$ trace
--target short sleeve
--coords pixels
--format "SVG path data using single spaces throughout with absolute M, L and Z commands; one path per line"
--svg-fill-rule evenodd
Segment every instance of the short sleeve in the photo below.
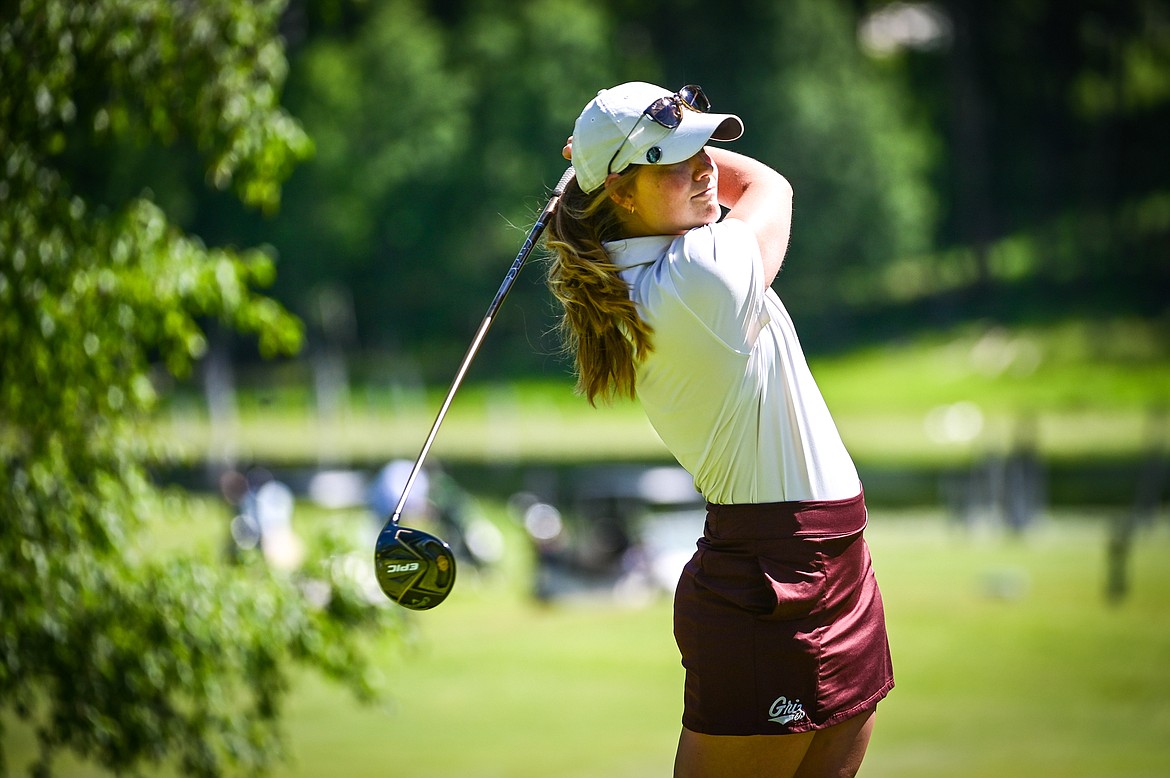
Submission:
M 694 229 L 677 239 L 671 247 L 669 260 L 662 269 L 671 275 L 671 283 L 679 300 L 714 334 L 728 346 L 737 350 L 750 350 L 759 332 L 764 312 L 764 299 L 766 288 L 758 243 L 753 232 L 741 221 L 730 219 L 716 224 Z

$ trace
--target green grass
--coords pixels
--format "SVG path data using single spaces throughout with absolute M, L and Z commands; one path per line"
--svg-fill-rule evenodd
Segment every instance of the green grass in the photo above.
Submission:
M 868 774 L 878 776 L 1144 776 L 1165 775 L 1170 767 L 1170 746 L 1163 737 L 1170 722 L 1170 575 L 1164 562 L 1170 547 L 1164 526 L 1135 551 L 1132 598 L 1117 607 L 1104 603 L 1104 532 L 1101 523 L 1069 525 L 1047 528 L 1019 543 L 1000 538 L 974 540 L 940 532 L 938 527 L 891 526 L 874 532 L 873 544 L 886 599 L 900 687 L 884 710 Z
M 1036 776 L 1135 778 L 1170 775 L 1170 528 L 1165 517 L 1134 546 L 1131 598 L 1116 607 L 1104 602 L 1106 511 L 1060 516 L 1017 541 L 991 532 L 959 532 L 934 511 L 910 516 L 874 511 L 869 536 L 886 601 L 898 686 L 880 709 L 879 724 L 862 777 L 953 778 Z M 668 775 L 677 736 L 682 675 L 672 638 L 669 602 L 633 608 L 588 605 L 542 608 L 527 597 L 531 561 L 502 506 L 486 502 L 485 509 L 508 532 L 511 553 L 502 569 L 482 578 L 463 572 L 455 592 L 438 610 L 409 616 L 416 634 L 405 650 L 389 637 L 373 645 L 387 687 L 384 703 L 362 707 L 341 690 L 314 676 L 299 677 L 285 720 L 292 760 L 276 776 L 367 775 L 570 778 Z M 1158 327 L 1116 322 L 1102 328 L 1074 325 L 1027 331 L 966 330 L 813 362 L 814 372 L 853 454 L 861 462 L 907 465 L 952 462 L 1009 445 L 1028 422 L 1040 453 L 1049 458 L 1130 457 L 1169 435 L 1152 410 L 1170 405 L 1170 353 Z M 241 392 L 239 420 L 218 439 L 197 404 L 171 398 L 157 430 L 194 458 L 229 445 L 237 458 L 275 465 L 325 459 L 363 463 L 416 455 L 447 387 L 417 397 L 365 387 L 332 419 L 316 420 L 301 388 L 251 386 Z M 468 384 L 460 393 L 432 452 L 432 460 L 559 461 L 666 458 L 666 451 L 634 403 L 593 410 L 560 380 L 509 385 Z M 151 526 L 147 547 L 219 547 L 227 521 L 220 506 L 205 502 L 190 520 Z M 9 730 L 10 766 L 18 768 L 31 752 L 30 732 L 12 724 Z M 361 523 L 356 512 L 325 513 L 304 507 L 297 523 Z M 66 758 L 61 775 L 81 777 L 101 774 Z M 974 408 L 978 427 L 947 427 L 947 418 L 970 422 Z
M 1158 429 L 1156 411 L 1170 407 L 1170 342 L 1161 323 L 1121 320 L 1011 330 L 977 325 L 833 357 L 812 359 L 812 369 L 854 457 L 861 463 L 916 465 L 964 461 L 985 451 L 1004 451 L 1027 435 L 1043 456 L 1062 459 L 1134 457 L 1150 444 L 1151 436 L 1170 437 L 1165 425 Z M 252 381 L 241 391 L 238 419 L 218 430 L 212 429 L 198 399 L 175 397 L 168 402 L 157 423 L 159 436 L 178 445 L 189 459 L 228 449 L 242 458 L 272 463 L 329 461 L 380 462 L 396 457 L 414 459 L 433 422 L 448 387 L 413 393 L 394 387 L 358 386 L 334 416 L 322 419 L 314 413 L 311 394 L 300 387 Z M 474 369 L 451 407 L 433 449 L 434 456 L 451 460 L 571 462 L 613 458 L 660 460 L 670 456 L 636 404 L 627 401 L 596 409 L 572 393 L 568 378 L 502 384 L 476 383 Z
M 1117 606 L 1104 601 L 1106 514 L 1059 515 L 1018 540 L 990 531 L 962 532 L 931 512 L 909 515 L 877 512 L 868 535 L 886 604 L 898 686 L 881 706 L 875 737 L 861 775 L 865 778 L 1032 778 L 1036 776 L 1133 778 L 1163 776 L 1170 772 L 1170 530 L 1165 514 L 1138 539 L 1131 564 L 1131 597 Z M 281 776 L 460 776 L 468 778 L 578 778 L 669 775 L 677 735 L 682 675 L 671 634 L 670 605 L 664 600 L 639 608 L 591 604 L 540 608 L 526 596 L 530 560 L 501 506 L 486 504 L 484 509 L 506 529 L 510 544 L 507 564 L 487 577 L 463 573 L 453 595 L 436 610 L 411 615 L 416 637 L 405 650 L 380 641 L 376 648 L 385 681 L 386 699 L 374 707 L 356 704 L 345 692 L 315 677 L 300 678 L 286 713 L 292 761 L 275 772 Z M 184 535 L 211 544 L 220 537 L 216 511 L 208 509 Z M 359 521 L 357 514 L 314 514 L 303 521 Z M 68 761 L 65 776 L 99 775 Z
M 1170 542 L 1164 531 L 1140 549 L 1134 565 L 1134 597 L 1120 608 L 1107 607 L 1102 600 L 1103 537 L 1099 524 L 1048 527 L 1019 543 L 951 534 L 935 519 L 904 521 L 877 515 L 870 538 L 887 603 L 899 685 L 881 708 L 879 728 L 863 776 L 920 776 L 1155 776 L 1170 768 L 1170 671 L 1170 576 L 1164 563 Z M 365 725 L 373 736 L 361 746 L 364 764 L 392 752 L 416 775 L 509 776 L 667 775 L 677 735 L 681 673 L 671 638 L 669 604 L 638 610 L 586 607 L 544 610 L 473 585 L 442 609 L 426 616 L 420 653 L 391 675 L 394 706 Z M 296 775 L 318 775 L 326 762 L 304 753 Z M 308 725 L 316 702 L 302 711 Z M 1013 600 L 995 593 L 1013 588 Z

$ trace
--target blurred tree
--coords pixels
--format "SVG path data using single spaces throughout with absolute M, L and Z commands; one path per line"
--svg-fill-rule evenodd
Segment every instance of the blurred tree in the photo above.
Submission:
M 598 89 L 619 78 L 622 60 L 613 47 L 612 22 L 603 6 L 589 0 L 529 0 L 523 4 L 500 0 L 478 0 L 470 5 L 457 30 L 455 64 L 471 85 L 470 120 L 475 132 L 459 162 L 459 176 L 437 207 L 445 237 L 438 247 L 447 264 L 431 299 L 440 306 L 445 298 L 457 302 L 445 330 L 452 336 L 451 353 L 462 353 L 541 207 L 568 164 L 559 154 L 580 110 Z M 478 375 L 506 376 L 521 370 L 562 372 L 561 364 L 551 356 L 559 352 L 559 344 L 553 337 L 553 311 L 536 258 L 514 288 L 479 357 Z M 430 274 L 429 262 L 419 270 Z
M 1164 286 L 1170 282 L 1170 149 L 1164 140 L 1170 121 L 1170 7 L 1160 0 L 1129 0 L 1121 4 L 1083 0 L 1073 4 L 1046 3 L 1040 8 L 1014 1 L 967 19 L 980 66 L 978 76 L 994 118 L 987 126 L 997 237 L 1025 232 L 1031 236 L 1036 271 L 1054 281 L 1080 278 L 1084 297 L 1122 301 L 1106 290 L 1119 289 L 1148 312 L 1165 308 Z
M 173 514 L 184 507 L 151 485 L 145 468 L 160 452 L 148 444 L 143 425 L 154 405 L 153 361 L 183 375 L 206 348 L 201 322 L 211 318 L 256 335 L 263 354 L 292 353 L 300 342 L 300 324 L 279 305 L 255 290 L 273 281 L 272 259 L 259 250 L 212 249 L 179 231 L 146 191 L 117 202 L 110 164 L 120 144 L 183 144 L 205 161 L 206 181 L 268 212 L 278 207 L 281 182 L 312 147 L 298 124 L 278 104 L 286 60 L 274 31 L 282 4 L 277 0 L 215 0 L 181 4 L 165 0 L 28 0 L 0 3 L 0 376 L 0 712 L 15 714 L 35 729 L 42 750 L 36 773 L 49 775 L 53 756 L 64 748 L 120 774 L 172 759 L 184 773 L 207 776 L 268 765 L 278 752 L 281 704 L 294 662 L 307 663 L 369 694 L 368 665 L 352 626 L 384 620 L 360 598 L 355 583 L 335 578 L 322 558 L 303 571 L 324 583 L 330 595 L 309 603 L 295 579 L 252 566 L 231 570 L 191 554 L 161 557 L 142 545 L 141 517 Z
M 804 330 L 811 350 L 878 331 L 856 318 L 884 304 L 911 326 L 989 313 L 990 306 L 1030 308 L 1004 292 L 1004 280 L 1061 285 L 1085 301 L 1118 284 L 1110 304 L 1144 303 L 1148 312 L 1165 277 L 1170 194 L 1163 136 L 1170 107 L 1170 21 L 1162 0 L 1035 2 L 1011 0 L 976 9 L 969 1 L 805 0 L 736 3 L 734 8 L 692 0 L 293 0 L 279 24 L 292 44 L 287 105 L 317 142 L 317 158 L 297 168 L 284 188 L 284 205 L 275 218 L 201 184 L 206 176 L 194 135 L 141 148 L 115 138 L 98 154 L 70 155 L 77 190 L 96 203 L 123 202 L 145 182 L 173 221 L 212 245 L 270 245 L 282 268 L 271 293 L 309 321 L 311 338 L 320 295 L 352 300 L 357 349 L 418 359 L 427 380 L 442 381 L 457 361 L 549 185 L 559 176 L 559 147 L 581 105 L 600 87 L 633 78 L 673 85 L 701 82 L 720 109 L 742 114 L 748 132 L 735 146 L 780 168 L 796 186 L 797 211 L 790 259 L 778 282 L 796 317 L 821 319 Z M 525 273 L 475 369 L 481 377 L 549 368 L 551 315 L 536 273 Z M 877 53 L 858 44 L 879 11 L 903 17 L 900 46 Z M 923 16 L 942 26 L 924 35 Z
M 929 176 L 941 150 L 898 74 L 865 57 L 857 40 L 858 10 L 844 0 L 798 0 L 738 3 L 734 8 L 696 1 L 613 0 L 622 21 L 623 48 L 630 53 L 652 51 L 668 87 L 698 81 L 711 96 L 715 110 L 737 112 L 745 121 L 745 135 L 732 146 L 773 166 L 791 180 L 796 196 L 791 250 L 775 285 L 794 316 L 811 322 L 801 330 L 807 346 L 813 349 L 849 343 L 860 334 L 851 320 L 860 306 L 870 304 L 886 293 L 879 279 L 893 261 L 929 250 L 937 212 Z
M 307 314 L 316 289 L 327 284 L 351 292 L 361 348 L 426 358 L 420 367 L 430 380 L 448 379 L 543 201 L 541 185 L 551 186 L 564 168 L 558 153 L 578 110 L 610 72 L 609 34 L 603 11 L 587 0 L 535 0 L 521 4 L 491 0 L 430 4 L 417 0 L 387 0 L 378 4 L 298 3 L 302 42 L 292 56 L 287 103 L 316 142 L 317 156 L 296 171 L 285 187 L 285 206 L 274 220 L 224 218 L 215 201 L 205 197 L 192 228 L 199 233 L 269 242 L 278 249 L 282 268 L 274 293 Z M 482 368 L 499 373 L 534 364 L 532 342 L 552 327 L 537 273 L 526 273 L 485 349 Z M 240 228 L 234 235 L 222 232 L 234 219 Z M 322 9 L 341 6 L 337 12 L 323 20 Z
M 346 36 L 327 34 L 307 42 L 298 55 L 287 102 L 316 142 L 317 156 L 299 169 L 286 188 L 286 206 L 271 235 L 282 244 L 282 258 L 287 261 L 289 287 L 305 293 L 328 279 L 361 284 L 361 278 L 393 260 L 394 248 L 415 243 L 428 220 L 416 211 L 412 189 L 449 170 L 451 158 L 463 148 L 467 131 L 466 84 L 450 70 L 446 32 L 423 12 L 417 0 L 391 0 L 370 8 L 368 16 Z
M 1170 264 L 1166 260 L 1170 237 L 1170 148 L 1163 139 L 1170 122 L 1170 8 L 1161 0 L 1039 2 L 1011 0 L 992 4 L 947 0 L 935 3 L 856 2 L 864 14 L 890 9 L 924 8 L 947 26 L 947 45 L 924 49 L 912 46 L 884 53 L 911 88 L 917 110 L 925 112 L 943 147 L 933 184 L 942 212 L 934 242 L 939 264 L 950 264 L 949 275 L 971 279 L 964 314 L 1062 317 L 1093 312 L 1157 314 L 1164 309 Z
M 300 310 L 310 311 L 313 299 L 325 287 L 353 298 L 356 328 L 367 342 L 383 347 L 394 342 L 404 324 L 409 330 L 419 310 L 435 314 L 433 302 L 440 289 L 444 257 L 432 248 L 440 241 L 436 196 L 459 172 L 454 163 L 468 141 L 468 89 L 465 79 L 452 69 L 450 34 L 414 0 L 391 0 L 365 8 L 365 15 L 346 29 L 330 28 L 308 39 L 297 54 L 290 81 L 289 105 L 316 141 L 319 155 L 295 174 L 286 188 L 287 207 L 265 234 L 280 249 L 284 270 L 278 291 Z M 309 338 L 324 338 L 325 332 L 313 327 Z
M 540 184 L 551 185 L 560 175 L 559 149 L 582 105 L 600 88 L 627 79 L 705 84 L 719 108 L 742 113 L 749 132 L 736 146 L 775 165 L 795 180 L 800 207 L 790 266 L 782 278 L 796 312 L 843 310 L 842 302 L 877 294 L 873 279 L 891 259 L 926 248 L 933 226 L 933 203 L 926 178 L 935 148 L 926 129 L 914 123 L 900 83 L 862 56 L 855 41 L 855 13 L 841 1 L 746 4 L 732 13 L 708 3 L 652 0 L 559 0 L 427 2 L 420 0 L 294 0 L 283 26 L 298 44 L 292 55 L 287 105 L 317 142 L 318 156 L 295 172 L 285 188 L 285 206 L 275 220 L 263 221 L 219 197 L 201 195 L 189 228 L 218 242 L 272 243 L 283 267 L 273 293 L 310 319 L 315 290 L 324 285 L 352 290 L 359 348 L 427 357 L 421 368 L 429 380 L 448 378 L 541 203 Z M 518 283 L 475 368 L 480 375 L 556 369 L 551 310 L 536 272 Z
M 759 21 L 748 49 L 759 53 L 743 62 L 744 80 L 764 96 L 756 101 L 741 93 L 740 102 L 756 106 L 754 124 L 762 138 L 752 142 L 758 153 L 789 176 L 797 195 L 789 266 L 777 282 L 795 315 L 817 313 L 833 326 L 847 319 L 846 307 L 879 299 L 881 273 L 895 260 L 929 250 L 936 212 L 928 177 L 938 151 L 927 126 L 917 120 L 901 84 L 864 57 L 857 43 L 855 17 L 844 3 L 798 0 L 781 5 L 773 3 Z

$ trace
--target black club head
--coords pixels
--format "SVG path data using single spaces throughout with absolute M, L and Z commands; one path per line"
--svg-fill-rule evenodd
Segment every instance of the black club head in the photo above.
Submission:
M 407 608 L 414 610 L 426 610 L 437 606 L 448 596 L 454 585 L 456 569 L 454 556 L 448 544 L 431 534 L 418 530 L 391 524 L 383 529 L 377 541 L 375 553 L 376 576 L 382 590 L 390 599 Z

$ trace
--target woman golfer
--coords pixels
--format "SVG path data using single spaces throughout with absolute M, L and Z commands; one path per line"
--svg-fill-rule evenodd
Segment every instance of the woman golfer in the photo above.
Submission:
M 714 113 L 698 86 L 674 91 L 634 81 L 601 92 L 583 108 L 564 153 L 576 170 L 548 227 L 549 286 L 563 307 L 562 334 L 575 359 L 579 389 L 590 401 L 636 395 L 658 433 L 708 502 L 705 532 L 679 581 L 675 601 L 675 635 L 685 669 L 683 725 L 675 762 L 675 776 L 850 776 L 856 774 L 868 745 L 876 706 L 894 685 L 881 600 L 863 533 L 867 515 L 858 475 L 807 365 L 791 321 L 771 285 L 780 268 L 789 242 L 793 190 L 783 176 L 751 158 L 707 146 L 709 141 L 734 141 L 744 129 L 738 116 Z

